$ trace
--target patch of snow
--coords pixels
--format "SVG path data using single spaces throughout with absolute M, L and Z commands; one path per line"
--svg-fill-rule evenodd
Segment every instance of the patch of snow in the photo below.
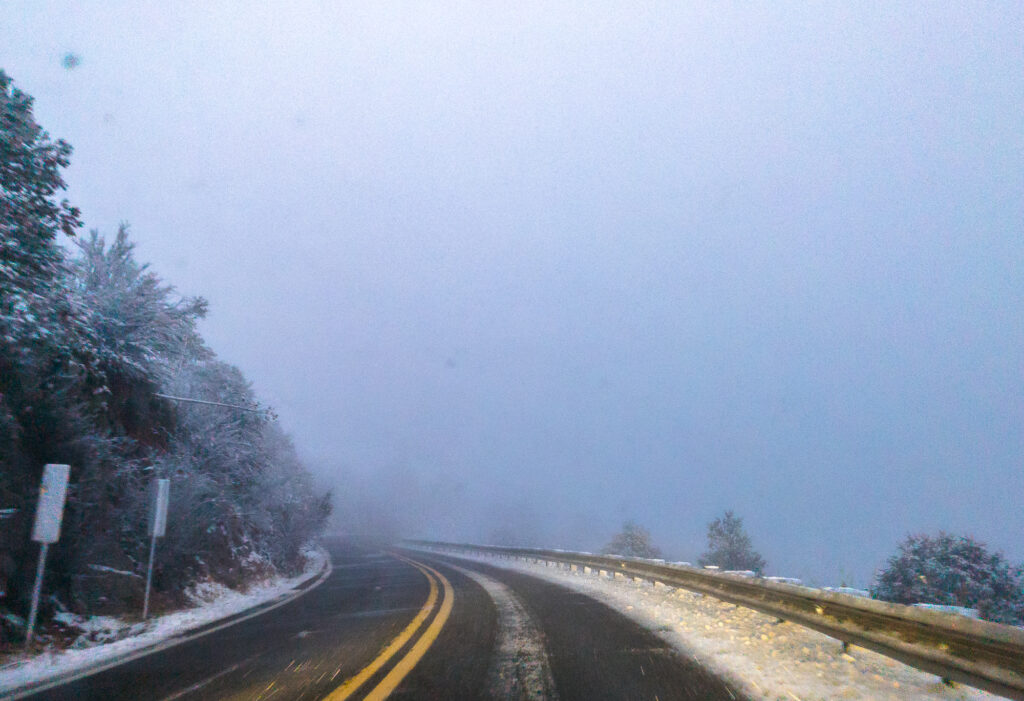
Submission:
M 131 635 L 140 633 L 145 630 L 145 624 L 141 623 L 127 625 L 119 618 L 108 616 L 97 616 L 87 617 L 67 612 L 60 612 L 52 618 L 65 627 L 81 632 L 71 646 L 72 649 L 82 649 L 117 640 Z
M 473 556 L 458 556 L 466 559 L 515 570 L 580 591 L 610 606 L 657 633 L 684 654 L 697 660 L 747 692 L 752 699 L 842 699 L 870 701 L 917 699 L 980 701 L 1000 698 L 966 686 L 948 687 L 937 677 L 874 652 L 851 645 L 845 653 L 839 641 L 812 630 L 761 613 L 689 591 L 626 578 L 599 577 L 596 570 L 589 573 L 522 561 Z
M 865 598 L 870 598 L 870 592 L 866 590 L 848 587 L 824 587 L 823 590 L 826 591 L 840 593 Z
M 108 566 L 96 564 L 89 564 L 88 568 L 95 571 L 105 572 L 124 576 L 135 577 L 141 579 L 141 575 L 128 571 L 116 569 Z
M 913 606 L 918 607 L 942 611 L 957 614 L 968 617 L 978 619 L 980 618 L 978 609 L 964 607 L 952 605 L 946 605 L 923 603 L 917 603 Z
M 722 574 L 726 574 L 750 578 L 754 578 L 757 574 L 751 570 L 725 570 Z
M 770 576 L 763 578 L 767 581 L 778 583 L 782 583 L 795 585 L 802 586 L 803 584 L 802 579 L 789 577 L 775 576 Z
M 488 673 L 488 685 L 495 698 L 519 699 L 523 698 L 556 699 L 555 688 L 544 643 L 544 636 L 522 602 L 507 586 L 484 574 L 458 567 L 454 568 L 477 583 L 490 595 L 498 614 L 498 631 L 494 654 Z
M 0 693 L 10 692 L 21 687 L 76 673 L 158 644 L 192 630 L 287 596 L 298 586 L 321 573 L 330 559 L 322 548 L 308 548 L 302 552 L 308 562 L 303 572 L 294 578 L 274 577 L 251 586 L 243 593 L 213 582 L 201 582 L 192 587 L 187 594 L 194 607 L 139 622 L 108 616 L 83 617 L 68 613 L 58 613 L 54 620 L 82 632 L 69 649 L 50 649 L 33 656 L 22 656 L 0 666 Z
M 75 625 L 77 621 L 84 618 L 67 612 L 59 612 L 53 616 L 53 620 L 65 627 L 69 627 Z

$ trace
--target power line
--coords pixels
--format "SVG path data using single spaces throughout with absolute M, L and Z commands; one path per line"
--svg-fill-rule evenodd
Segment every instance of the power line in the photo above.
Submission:
M 158 393 L 154 393 L 154 396 L 170 400 L 183 402 L 192 403 L 238 409 L 243 411 L 247 411 L 255 413 L 264 413 L 271 417 L 274 416 L 272 411 L 268 409 L 264 409 L 257 407 L 248 407 L 225 403 L 189 398 L 180 397 Z

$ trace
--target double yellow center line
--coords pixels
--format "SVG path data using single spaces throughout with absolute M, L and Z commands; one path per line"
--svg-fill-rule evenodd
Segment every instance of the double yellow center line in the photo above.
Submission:
M 382 680 L 363 698 L 368 701 L 381 701 L 388 697 L 420 660 L 436 639 L 450 615 L 453 605 L 454 594 L 451 584 L 441 573 L 426 565 L 400 556 L 395 556 L 417 568 L 428 580 L 430 588 L 427 600 L 415 617 L 381 652 L 373 661 L 354 676 L 348 679 L 326 697 L 325 701 L 343 701 L 349 698 L 369 679 L 388 663 L 418 632 L 430 615 L 437 601 L 440 582 L 443 593 L 442 602 L 437 614 L 417 641 Z

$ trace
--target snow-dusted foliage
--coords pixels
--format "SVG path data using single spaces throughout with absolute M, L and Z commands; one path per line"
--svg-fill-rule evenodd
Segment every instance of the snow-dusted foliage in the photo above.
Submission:
M 759 573 L 765 568 L 766 563 L 763 557 L 753 549 L 751 540 L 743 526 L 743 520 L 731 511 L 726 511 L 723 517 L 716 518 L 708 524 L 707 537 L 707 550 L 698 561 L 701 566 L 713 565 L 725 570 L 741 571 L 747 570 Z
M 35 121 L 32 112 L 32 98 L 15 87 L 11 79 L 0 69 L 0 229 L 0 339 L 7 343 L 30 339 L 41 340 L 55 332 L 58 321 L 53 314 L 52 282 L 62 273 L 62 254 L 54 239 L 62 232 L 72 236 L 80 224 L 78 211 L 65 200 L 57 201 L 57 193 L 66 188 L 60 170 L 68 165 L 71 147 L 62 140 L 53 141 Z
M 977 609 L 981 617 L 993 621 L 1024 626 L 1024 567 L 1012 567 L 1000 553 L 990 553 L 984 544 L 968 536 L 957 536 L 941 532 L 937 536 L 910 535 L 899 546 L 898 552 L 890 558 L 886 568 L 878 573 L 870 594 L 875 598 L 904 604 L 927 603 Z
M 603 553 L 645 558 L 661 558 L 660 550 L 653 545 L 650 533 L 644 528 L 633 521 L 628 521 L 623 524 L 622 530 L 603 548 Z
M 73 262 L 75 293 L 83 304 L 89 336 L 105 372 L 124 377 L 158 382 L 168 380 L 182 357 L 192 349 L 198 350 L 202 345 L 196 330 L 196 321 L 206 315 L 206 302 L 201 298 L 175 298 L 173 287 L 163 284 L 157 275 L 135 261 L 127 227 L 122 224 L 109 247 L 97 231 L 92 231 L 87 239 L 80 238 L 75 242 L 81 252 Z
M 295 570 L 302 566 L 300 548 L 321 529 L 330 510 L 329 496 L 316 491 L 288 439 L 258 405 L 251 386 L 238 369 L 218 361 L 195 329 L 207 306 L 201 298 L 184 298 L 136 259 L 126 226 L 120 228 L 109 245 L 97 232 L 74 241 L 78 249 L 69 255 L 56 241 L 60 234 L 74 235 L 79 223 L 78 210 L 57 198 L 71 150 L 63 141 L 52 142 L 33 120 L 30 100 L 0 71 L 0 516 L 0 644 L 20 639 L 38 552 L 29 535 L 42 467 L 47 462 L 70 463 L 72 471 L 61 541 L 52 548 L 47 564 L 48 597 L 41 612 L 43 623 L 61 608 L 80 615 L 114 613 L 139 607 L 147 551 L 146 520 L 149 484 L 155 476 L 172 479 L 169 533 L 159 548 L 154 582 L 156 606 L 183 600 L 184 587 L 198 578 L 211 576 L 229 584 L 242 584 L 255 573 Z M 241 409 L 179 403 L 160 397 L 161 393 L 237 405 Z
M 161 567 L 193 569 L 209 573 L 229 583 L 246 578 L 246 569 L 257 570 L 268 563 L 279 568 L 299 567 L 301 547 L 321 529 L 330 511 L 330 496 L 316 491 L 289 438 L 257 404 L 250 385 L 238 369 L 213 359 L 191 360 L 183 365 L 176 380 L 166 387 L 174 395 L 200 396 L 207 400 L 254 408 L 253 412 L 182 403 L 177 412 L 179 424 L 171 442 L 171 449 L 159 457 L 155 471 L 171 479 L 174 493 Z

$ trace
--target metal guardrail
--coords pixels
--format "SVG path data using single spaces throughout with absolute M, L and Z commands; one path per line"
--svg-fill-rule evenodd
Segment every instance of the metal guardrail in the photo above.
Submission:
M 800 586 L 639 559 L 551 550 L 470 545 L 408 540 L 409 545 L 433 551 L 518 558 L 587 567 L 594 571 L 617 572 L 708 595 L 819 631 L 842 642 L 866 648 L 938 676 L 1010 698 L 1024 701 L 1024 629 L 943 612 L 891 603 Z

